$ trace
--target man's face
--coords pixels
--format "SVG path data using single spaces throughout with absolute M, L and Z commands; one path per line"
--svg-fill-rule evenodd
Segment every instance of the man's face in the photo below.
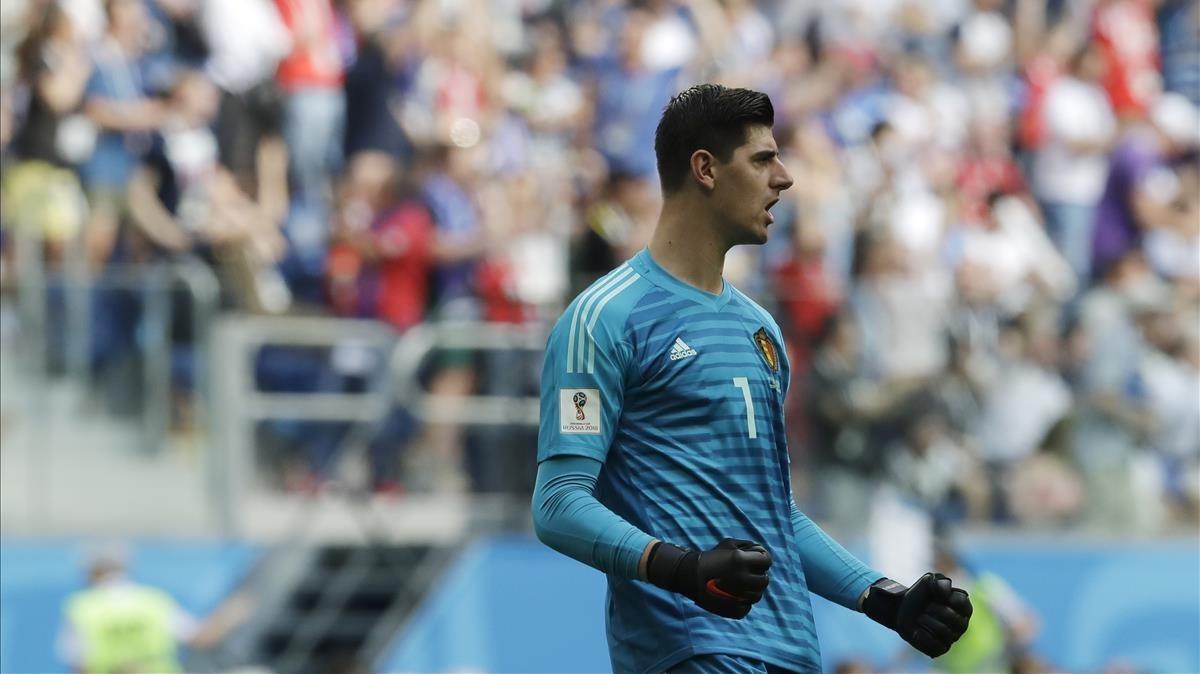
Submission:
M 747 127 L 746 142 L 736 149 L 727 163 L 717 162 L 711 203 L 721 217 L 729 245 L 762 244 L 767 241 L 767 229 L 775 220 L 769 209 L 779 201 L 780 193 L 793 184 L 792 178 L 780 159 L 777 145 L 770 127 L 763 125 Z

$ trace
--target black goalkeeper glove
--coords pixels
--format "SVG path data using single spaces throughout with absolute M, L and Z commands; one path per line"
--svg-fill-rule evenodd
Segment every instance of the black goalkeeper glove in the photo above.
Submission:
M 906 588 L 901 584 L 886 578 L 877 581 L 868 590 L 862 605 L 863 612 L 873 620 L 895 631 L 909 644 L 931 658 L 945 654 L 967 629 L 972 610 L 968 593 L 960 588 L 954 588 L 950 579 L 940 573 L 926 573 L 913 586 Z
M 660 541 L 650 553 L 647 563 L 647 580 L 655 585 L 690 598 L 699 606 L 710 612 L 727 618 L 740 619 L 748 614 L 753 604 L 759 601 L 768 584 L 767 572 L 772 563 L 771 554 L 760 545 L 749 541 L 726 538 L 711 550 L 699 552 Z

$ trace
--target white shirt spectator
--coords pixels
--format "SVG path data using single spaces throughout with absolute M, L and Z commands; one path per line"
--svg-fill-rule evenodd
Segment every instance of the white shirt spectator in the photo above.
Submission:
M 994 228 L 970 227 L 962 231 L 962 260 L 987 271 L 997 290 L 997 303 L 1005 314 L 1015 315 L 1025 308 L 1032 297 L 1034 288 L 1030 281 L 1036 279 L 1055 299 L 1064 300 L 1075 290 L 1075 280 L 1071 268 L 1055 248 L 1031 212 L 1023 202 L 1013 197 L 1006 197 L 997 201 L 993 208 Z
M 998 376 L 986 398 L 979 430 L 982 454 L 988 462 L 1012 463 L 1033 454 L 1051 429 L 1070 409 L 1072 402 L 1071 392 L 1059 374 L 1026 360 L 1000 368 Z
M 1116 122 L 1106 94 L 1101 88 L 1072 77 L 1063 77 L 1050 87 L 1045 100 L 1044 119 L 1047 136 L 1046 143 L 1036 157 L 1033 169 L 1034 189 L 1040 198 L 1050 202 L 1091 205 L 1099 199 L 1107 177 L 1108 159 L 1104 151 L 1077 151 L 1071 146 L 1078 143 L 1103 143 L 1112 137 L 1116 130 Z
M 641 43 L 641 58 L 646 67 L 654 71 L 669 70 L 682 67 L 689 63 L 696 53 L 698 42 L 692 27 L 675 11 L 669 9 L 662 12 L 651 21 L 644 32 Z
M 1183 362 L 1156 351 L 1149 351 L 1144 358 L 1140 370 L 1146 389 L 1147 407 L 1155 416 L 1157 429 L 1152 439 L 1152 448 L 1178 459 L 1200 459 L 1200 407 L 1196 400 L 1196 391 L 1200 389 L 1200 372 Z
M 917 149 L 926 149 L 929 145 L 945 151 L 956 151 L 960 149 L 967 135 L 967 121 L 970 117 L 968 101 L 962 92 L 945 82 L 934 82 L 919 99 L 901 94 L 894 94 L 888 104 L 887 118 L 904 142 Z
M 861 288 L 857 296 L 856 317 L 873 332 L 870 342 L 863 345 L 869 352 L 868 357 L 878 369 L 878 374 L 886 379 L 916 379 L 934 376 L 945 367 L 948 357 L 945 334 L 952 288 L 951 279 L 940 268 L 929 269 L 903 275 L 892 275 L 873 284 L 870 289 Z
M 72 20 L 74 26 L 86 44 L 93 45 L 99 42 L 105 34 L 107 26 L 107 20 L 102 0 L 59 0 L 59 3 L 64 11 Z
M 1164 277 L 1171 279 L 1200 279 L 1200 234 L 1187 234 L 1173 230 L 1160 228 L 1147 233 L 1144 243 L 1145 251 L 1152 268 Z
M 270 0 L 206 0 L 201 15 L 201 27 L 211 51 L 207 67 L 208 74 L 217 85 L 227 92 L 239 94 L 274 76 L 278 63 L 293 49 L 290 33 Z

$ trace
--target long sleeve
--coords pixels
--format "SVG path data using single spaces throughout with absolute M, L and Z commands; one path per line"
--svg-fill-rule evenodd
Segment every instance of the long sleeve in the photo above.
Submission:
M 540 462 L 532 503 L 534 528 L 538 538 L 549 547 L 601 571 L 630 579 L 638 579 L 638 566 L 643 552 L 653 538 L 619 517 L 596 499 L 593 493 L 602 464 L 595 459 L 579 456 L 559 455 Z
M 869 567 L 851 554 L 799 510 L 799 506 L 792 502 L 791 518 L 799 544 L 799 550 L 809 589 L 822 597 L 852 610 L 858 610 L 857 604 L 860 596 L 873 582 L 885 576 Z

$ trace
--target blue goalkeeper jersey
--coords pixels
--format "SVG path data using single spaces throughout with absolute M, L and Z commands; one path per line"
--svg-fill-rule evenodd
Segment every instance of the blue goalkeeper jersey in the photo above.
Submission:
M 608 574 L 607 635 L 615 672 L 660 672 L 695 654 L 719 653 L 751 656 L 797 672 L 820 672 L 820 657 L 806 580 L 793 525 L 789 466 L 784 427 L 784 400 L 790 375 L 779 328 L 769 313 L 727 283 L 720 295 L 709 294 L 672 277 L 644 250 L 579 294 L 556 324 L 548 341 L 542 380 L 538 461 L 560 455 L 583 455 L 603 462 L 595 493 L 601 503 L 634 526 L 659 539 L 701 551 L 729 536 L 763 544 L 774 557 L 768 590 L 744 620 L 730 620 L 706 612 L 685 597 L 639 581 Z

